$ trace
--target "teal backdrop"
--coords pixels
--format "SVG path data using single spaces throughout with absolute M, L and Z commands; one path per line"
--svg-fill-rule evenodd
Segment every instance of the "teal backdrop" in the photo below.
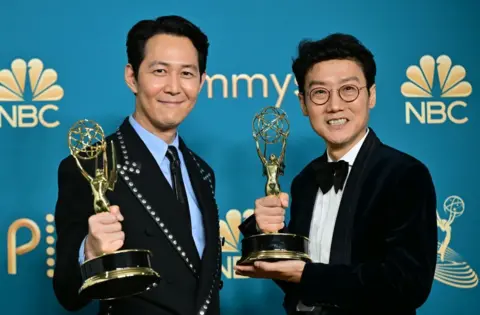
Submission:
M 125 41 L 128 30 L 139 20 L 169 14 L 183 15 L 199 25 L 209 36 L 211 47 L 207 69 L 209 76 L 196 107 L 179 130 L 189 146 L 207 160 L 216 172 L 217 186 L 216 194 L 222 220 L 222 233 L 226 238 L 223 255 L 221 303 L 222 314 L 282 314 L 282 293 L 271 281 L 236 278 L 232 268 L 239 256 L 239 238 L 236 226 L 252 207 L 255 199 L 263 194 L 265 181 L 252 136 L 251 122 L 255 114 L 266 106 L 278 106 L 287 112 L 292 127 L 288 142 L 285 174 L 281 179 L 282 188 L 288 192 L 292 178 L 310 161 L 324 152 L 324 144 L 311 129 L 308 119 L 302 116 L 296 96 L 297 87 L 291 69 L 291 61 L 299 41 L 304 38 L 320 38 L 334 32 L 347 32 L 356 36 L 374 52 L 378 68 L 377 83 L 377 105 L 371 112 L 371 126 L 384 142 L 417 157 L 428 166 L 433 176 L 438 196 L 439 255 L 435 282 L 430 297 L 418 313 L 442 315 L 477 314 L 480 304 L 478 281 L 480 269 L 480 253 L 478 249 L 480 218 L 477 180 L 480 168 L 478 161 L 479 113 L 480 62 L 478 56 L 480 2 L 474 0 L 440 1 L 373 1 L 269 1 L 175 1 L 171 0 L 105 1 L 16 0 L 3 2 L 0 13 L 0 168 L 0 252 L 0 313 L 5 314 L 68 314 L 57 302 L 53 292 L 51 278 L 55 261 L 55 228 L 52 222 L 57 193 L 57 166 L 68 153 L 67 140 L 68 128 L 78 119 L 89 118 L 98 121 L 109 134 L 133 111 L 134 100 L 123 79 L 126 56 Z M 93 303 L 77 314 L 94 314 L 97 306 Z

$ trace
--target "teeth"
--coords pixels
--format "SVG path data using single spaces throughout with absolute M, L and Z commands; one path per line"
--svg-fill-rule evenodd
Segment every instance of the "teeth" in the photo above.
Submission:
M 333 125 L 341 125 L 346 123 L 348 121 L 344 118 L 340 119 L 338 119 L 330 120 L 328 122 L 328 124 Z

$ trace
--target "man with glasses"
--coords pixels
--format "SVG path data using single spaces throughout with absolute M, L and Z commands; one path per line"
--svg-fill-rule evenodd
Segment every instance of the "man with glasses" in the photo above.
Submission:
M 287 232 L 308 237 L 311 262 L 296 261 L 264 262 L 257 261 L 253 266 L 236 266 L 236 273 L 251 277 L 273 279 L 285 293 L 284 306 L 288 314 L 416 314 L 416 309 L 425 303 L 430 293 L 434 276 L 437 252 L 436 195 L 431 176 L 426 166 L 414 157 L 383 144 L 369 125 L 369 113 L 376 103 L 376 66 L 372 53 L 353 36 L 342 34 L 334 34 L 318 41 L 303 41 L 299 46 L 299 54 L 292 67 L 298 83 L 301 109 L 315 131 L 327 143 L 324 154 L 312 161 L 294 178 L 291 188 L 290 223 L 285 227 L 285 210 L 290 203 L 287 193 L 256 199 L 254 214 L 239 226 L 244 236 L 279 231 Z

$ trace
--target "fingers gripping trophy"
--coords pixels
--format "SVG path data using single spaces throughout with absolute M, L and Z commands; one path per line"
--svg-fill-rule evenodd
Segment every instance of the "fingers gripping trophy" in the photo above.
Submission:
M 116 299 L 142 293 L 161 278 L 151 267 L 151 252 L 147 250 L 133 249 L 126 249 L 103 254 L 97 257 L 85 261 L 81 266 L 81 272 L 83 284 L 78 293 L 92 300 L 107 300 Z M 116 156 L 114 143 L 111 141 L 111 155 L 110 164 L 107 154 L 107 144 L 103 130 L 99 124 L 91 120 L 80 120 L 71 127 L 68 133 L 68 144 L 70 152 L 83 176 L 90 184 L 93 197 L 93 206 L 95 214 L 109 212 L 110 204 L 106 196 L 108 190 L 113 191 L 117 181 Z M 94 175 L 89 174 L 86 170 L 85 163 L 91 163 L 94 159 Z M 99 167 L 99 157 L 102 161 Z M 112 167 L 109 172 L 109 163 Z
M 286 142 L 289 135 L 290 126 L 285 112 L 279 108 L 270 106 L 265 108 L 256 115 L 253 120 L 253 137 L 256 143 L 257 153 L 263 165 L 263 175 L 267 177 L 265 189 L 265 195 L 269 196 L 273 195 L 278 196 L 282 192 L 279 183 L 279 176 L 284 174 Z M 242 240 L 242 256 L 238 263 L 241 265 L 253 264 L 257 260 L 267 261 L 290 260 L 301 260 L 310 261 L 308 254 L 308 246 L 309 240 L 303 236 L 287 233 L 279 233 L 278 231 L 274 233 L 263 233 L 247 237 Z M 280 153 L 277 155 L 273 153 L 268 153 L 267 148 L 271 148 L 280 145 Z M 261 149 L 261 143 L 263 143 L 263 152 Z

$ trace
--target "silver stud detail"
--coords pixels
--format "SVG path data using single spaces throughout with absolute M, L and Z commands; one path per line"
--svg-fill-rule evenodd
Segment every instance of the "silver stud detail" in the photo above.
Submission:
M 140 174 L 140 171 L 138 163 L 128 161 L 128 150 L 122 139 L 124 138 L 119 130 L 117 132 L 117 137 L 122 147 L 124 155 L 124 164 L 123 166 L 119 164 L 120 173 L 134 194 L 137 198 L 143 205 L 147 211 L 157 223 L 160 227 L 167 238 L 175 247 L 183 258 L 194 274 L 198 278 L 199 276 L 196 270 L 193 265 L 188 258 L 187 255 L 178 244 L 178 243 L 173 234 L 166 228 L 164 224 L 148 202 L 138 191 L 130 177 L 125 175 L 125 171 L 128 171 L 132 173 Z M 153 287 L 157 286 L 156 282 Z

